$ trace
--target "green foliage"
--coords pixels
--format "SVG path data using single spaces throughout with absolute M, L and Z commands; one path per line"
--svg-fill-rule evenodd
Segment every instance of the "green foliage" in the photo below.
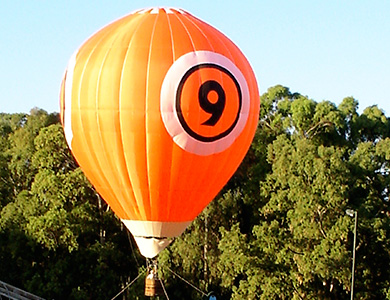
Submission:
M 389 208 L 390 178 L 390 121 L 377 106 L 368 107 L 359 116 L 357 100 L 348 96 L 337 106 L 328 101 L 317 102 L 298 93 L 291 93 L 289 88 L 279 85 L 269 89 L 261 97 L 260 121 L 250 150 L 235 174 L 218 196 L 189 227 L 186 232 L 159 255 L 160 270 L 169 299 L 202 299 L 204 294 L 214 290 L 219 299 L 348 299 L 351 288 L 351 273 L 354 220 L 345 214 L 345 209 L 354 209 L 358 214 L 355 283 L 356 299 L 390 299 L 390 212 Z M 50 299 L 110 299 L 141 272 L 145 271 L 144 261 L 134 249 L 133 241 L 83 175 L 68 150 L 57 115 L 34 109 L 28 114 L 0 114 L 0 279 Z M 124 293 L 123 299 L 144 299 L 142 277 Z
M 381 110 L 374 106 L 367 109 L 360 116 L 357 111 L 358 102 L 351 97 L 345 98 L 338 107 L 327 100 L 319 103 L 281 86 L 271 87 L 263 96 L 259 126 L 251 148 L 242 165 L 221 194 L 195 222 L 186 235 L 177 239 L 172 247 L 165 251 L 163 262 L 183 269 L 184 277 L 206 290 L 210 286 L 223 299 L 347 299 L 351 288 L 351 267 L 353 232 L 353 220 L 344 213 L 347 208 L 357 210 L 359 215 L 355 296 L 360 299 L 382 299 L 388 297 L 390 274 L 388 270 L 389 252 L 389 161 L 390 155 L 389 122 Z M 205 247 L 219 258 L 210 257 L 206 275 L 202 262 Z M 211 239 L 205 239 L 205 232 L 214 232 Z M 209 286 L 205 285 L 201 279 L 209 278 Z M 185 298 L 186 294 L 180 294 L 176 289 L 176 294 Z M 204 223 L 206 217 L 214 221 Z
M 0 279 L 49 299 L 105 299 L 113 297 L 128 281 L 138 274 L 137 259 L 141 260 L 138 253 L 134 254 L 126 232 L 112 213 L 99 197 L 76 164 L 66 145 L 63 133 L 56 114 L 50 114 L 34 108 L 28 116 L 1 115 L 0 124 L 4 124 L 2 145 L 3 153 L 0 157 L 0 194 L 1 198 L 0 215 Z

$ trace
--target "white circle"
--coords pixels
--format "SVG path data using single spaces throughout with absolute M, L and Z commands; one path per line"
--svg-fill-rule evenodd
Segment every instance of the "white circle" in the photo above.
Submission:
M 168 132 L 176 144 L 184 150 L 199 155 L 205 156 L 221 152 L 228 148 L 236 139 L 240 134 L 244 128 L 248 118 L 250 105 L 250 96 L 248 86 L 245 78 L 241 72 L 231 60 L 221 54 L 209 51 L 193 51 L 185 54 L 174 62 L 168 71 L 163 81 L 160 96 L 160 110 L 163 122 Z M 213 64 L 221 67 L 231 73 L 237 81 L 240 87 L 242 95 L 242 103 L 237 123 L 230 133 L 223 137 L 217 140 L 209 142 L 200 141 L 189 135 L 180 122 L 176 108 L 176 96 L 179 85 L 182 79 L 191 68 L 204 64 Z

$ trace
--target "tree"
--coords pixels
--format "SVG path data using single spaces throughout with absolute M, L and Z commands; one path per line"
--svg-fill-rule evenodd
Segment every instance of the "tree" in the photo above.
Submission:
M 61 125 L 51 120 L 58 120 L 40 110 L 26 117 L 26 122 L 7 135 L 10 142 L 8 166 L 10 179 L 16 185 L 13 190 L 14 196 L 5 201 L 0 216 L 0 256 L 6 265 L 6 269 L 1 268 L 0 275 L 3 280 L 47 298 L 88 299 L 106 299 L 115 295 L 121 287 L 138 273 L 138 268 L 130 246 L 128 236 L 119 221 L 102 201 L 85 177 L 71 155 L 66 145 Z M 23 145 L 22 139 L 27 140 Z
M 359 115 L 357 99 L 346 97 L 338 106 L 328 101 L 317 102 L 298 93 L 294 93 L 279 84 L 263 94 L 259 125 L 249 152 L 233 177 L 217 197 L 188 228 L 186 232 L 163 251 L 159 258 L 161 273 L 168 295 L 174 299 L 201 299 L 204 292 L 215 291 L 219 299 L 347 299 L 350 289 L 353 231 L 354 221 L 344 213 L 347 208 L 358 212 L 358 240 L 356 251 L 355 296 L 360 299 L 390 299 L 390 241 L 389 185 L 390 181 L 390 122 L 381 109 L 375 106 L 368 107 Z M 57 115 L 51 115 L 36 108 L 28 115 L 0 115 L 0 259 L 4 265 L 0 270 L 0 279 L 48 298 L 89 299 L 106 299 L 112 297 L 123 287 L 145 269 L 144 261 L 133 247 L 133 240 L 84 176 L 67 148 Z M 125 295 L 128 299 L 143 299 L 143 283 L 140 279 Z M 190 288 L 189 283 L 199 289 Z
M 212 226 L 208 221 L 209 231 L 213 232 L 212 239 L 207 239 L 208 247 L 219 257 L 208 271 L 209 282 L 220 287 L 214 288 L 226 299 L 346 299 L 350 290 L 350 268 L 351 262 L 353 221 L 344 213 L 348 207 L 357 210 L 360 218 L 358 234 L 360 238 L 357 249 L 358 264 L 355 286 L 356 296 L 362 299 L 383 298 L 389 296 L 387 262 L 389 258 L 388 234 L 390 229 L 388 204 L 389 186 L 389 121 L 376 106 L 365 109 L 362 115 L 357 114 L 358 102 L 351 97 L 346 97 L 338 107 L 328 101 L 316 102 L 297 93 L 291 93 L 287 87 L 275 86 L 262 95 L 262 106 L 259 127 L 251 148 L 243 164 L 221 194 L 195 222 L 185 238 L 179 238 L 168 251 L 167 261 L 179 261 L 174 264 L 178 268 L 180 264 L 189 266 L 189 271 L 184 273 L 193 281 L 204 287 L 199 279 L 206 276 L 199 271 L 201 264 L 190 267 L 194 260 L 200 263 L 206 239 L 202 239 L 205 229 L 205 218 L 210 219 L 210 211 L 214 217 Z M 232 201 L 224 202 L 232 195 L 240 195 Z M 230 210 L 223 211 L 227 202 Z
M 7 154 L 10 156 L 9 167 L 12 181 L 11 184 L 13 188 L 13 193 L 15 197 L 20 191 L 30 188 L 35 171 L 31 166 L 32 156 L 34 152 L 34 139 L 39 133 L 40 129 L 51 124 L 58 123 L 60 117 L 56 114 L 48 114 L 43 110 L 35 108 L 31 110 L 30 115 L 17 115 L 17 117 L 11 117 L 12 131 L 9 137 L 10 148 Z

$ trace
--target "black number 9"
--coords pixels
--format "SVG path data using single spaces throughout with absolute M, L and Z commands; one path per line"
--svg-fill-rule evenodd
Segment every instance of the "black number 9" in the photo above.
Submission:
M 218 122 L 221 117 L 225 107 L 226 99 L 225 93 L 221 85 L 217 82 L 213 80 L 210 80 L 205 82 L 200 86 L 198 94 L 199 103 L 201 108 L 206 112 L 211 114 L 211 117 L 209 119 L 202 123 L 202 125 L 214 126 Z M 218 97 L 217 101 L 214 103 L 209 100 L 208 96 L 211 91 L 215 91 L 217 93 Z

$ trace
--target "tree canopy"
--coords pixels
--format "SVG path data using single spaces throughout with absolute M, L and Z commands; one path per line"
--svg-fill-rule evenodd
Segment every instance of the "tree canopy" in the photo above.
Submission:
M 360 299 L 390 299 L 390 241 L 389 178 L 390 162 L 390 121 L 378 106 L 367 107 L 359 114 L 357 100 L 348 96 L 338 106 L 329 101 L 317 102 L 298 93 L 293 93 L 286 87 L 279 85 L 270 88 L 261 97 L 260 122 L 250 150 L 236 173 L 216 198 L 189 227 L 186 232 L 159 255 L 159 262 L 167 293 L 171 299 L 202 299 L 202 292 L 214 291 L 219 299 L 347 299 L 350 293 L 354 219 L 345 214 L 347 209 L 356 210 L 358 217 L 355 280 L 355 296 Z M 66 146 L 58 114 L 50 114 L 35 107 L 29 114 L 0 114 L 0 280 L 7 282 L 46 298 L 55 299 L 110 299 L 145 270 L 145 261 L 139 254 L 131 237 L 86 179 Z M 122 295 L 123 299 L 143 299 L 143 282 L 139 281 Z M 192 289 L 183 279 L 200 289 Z

